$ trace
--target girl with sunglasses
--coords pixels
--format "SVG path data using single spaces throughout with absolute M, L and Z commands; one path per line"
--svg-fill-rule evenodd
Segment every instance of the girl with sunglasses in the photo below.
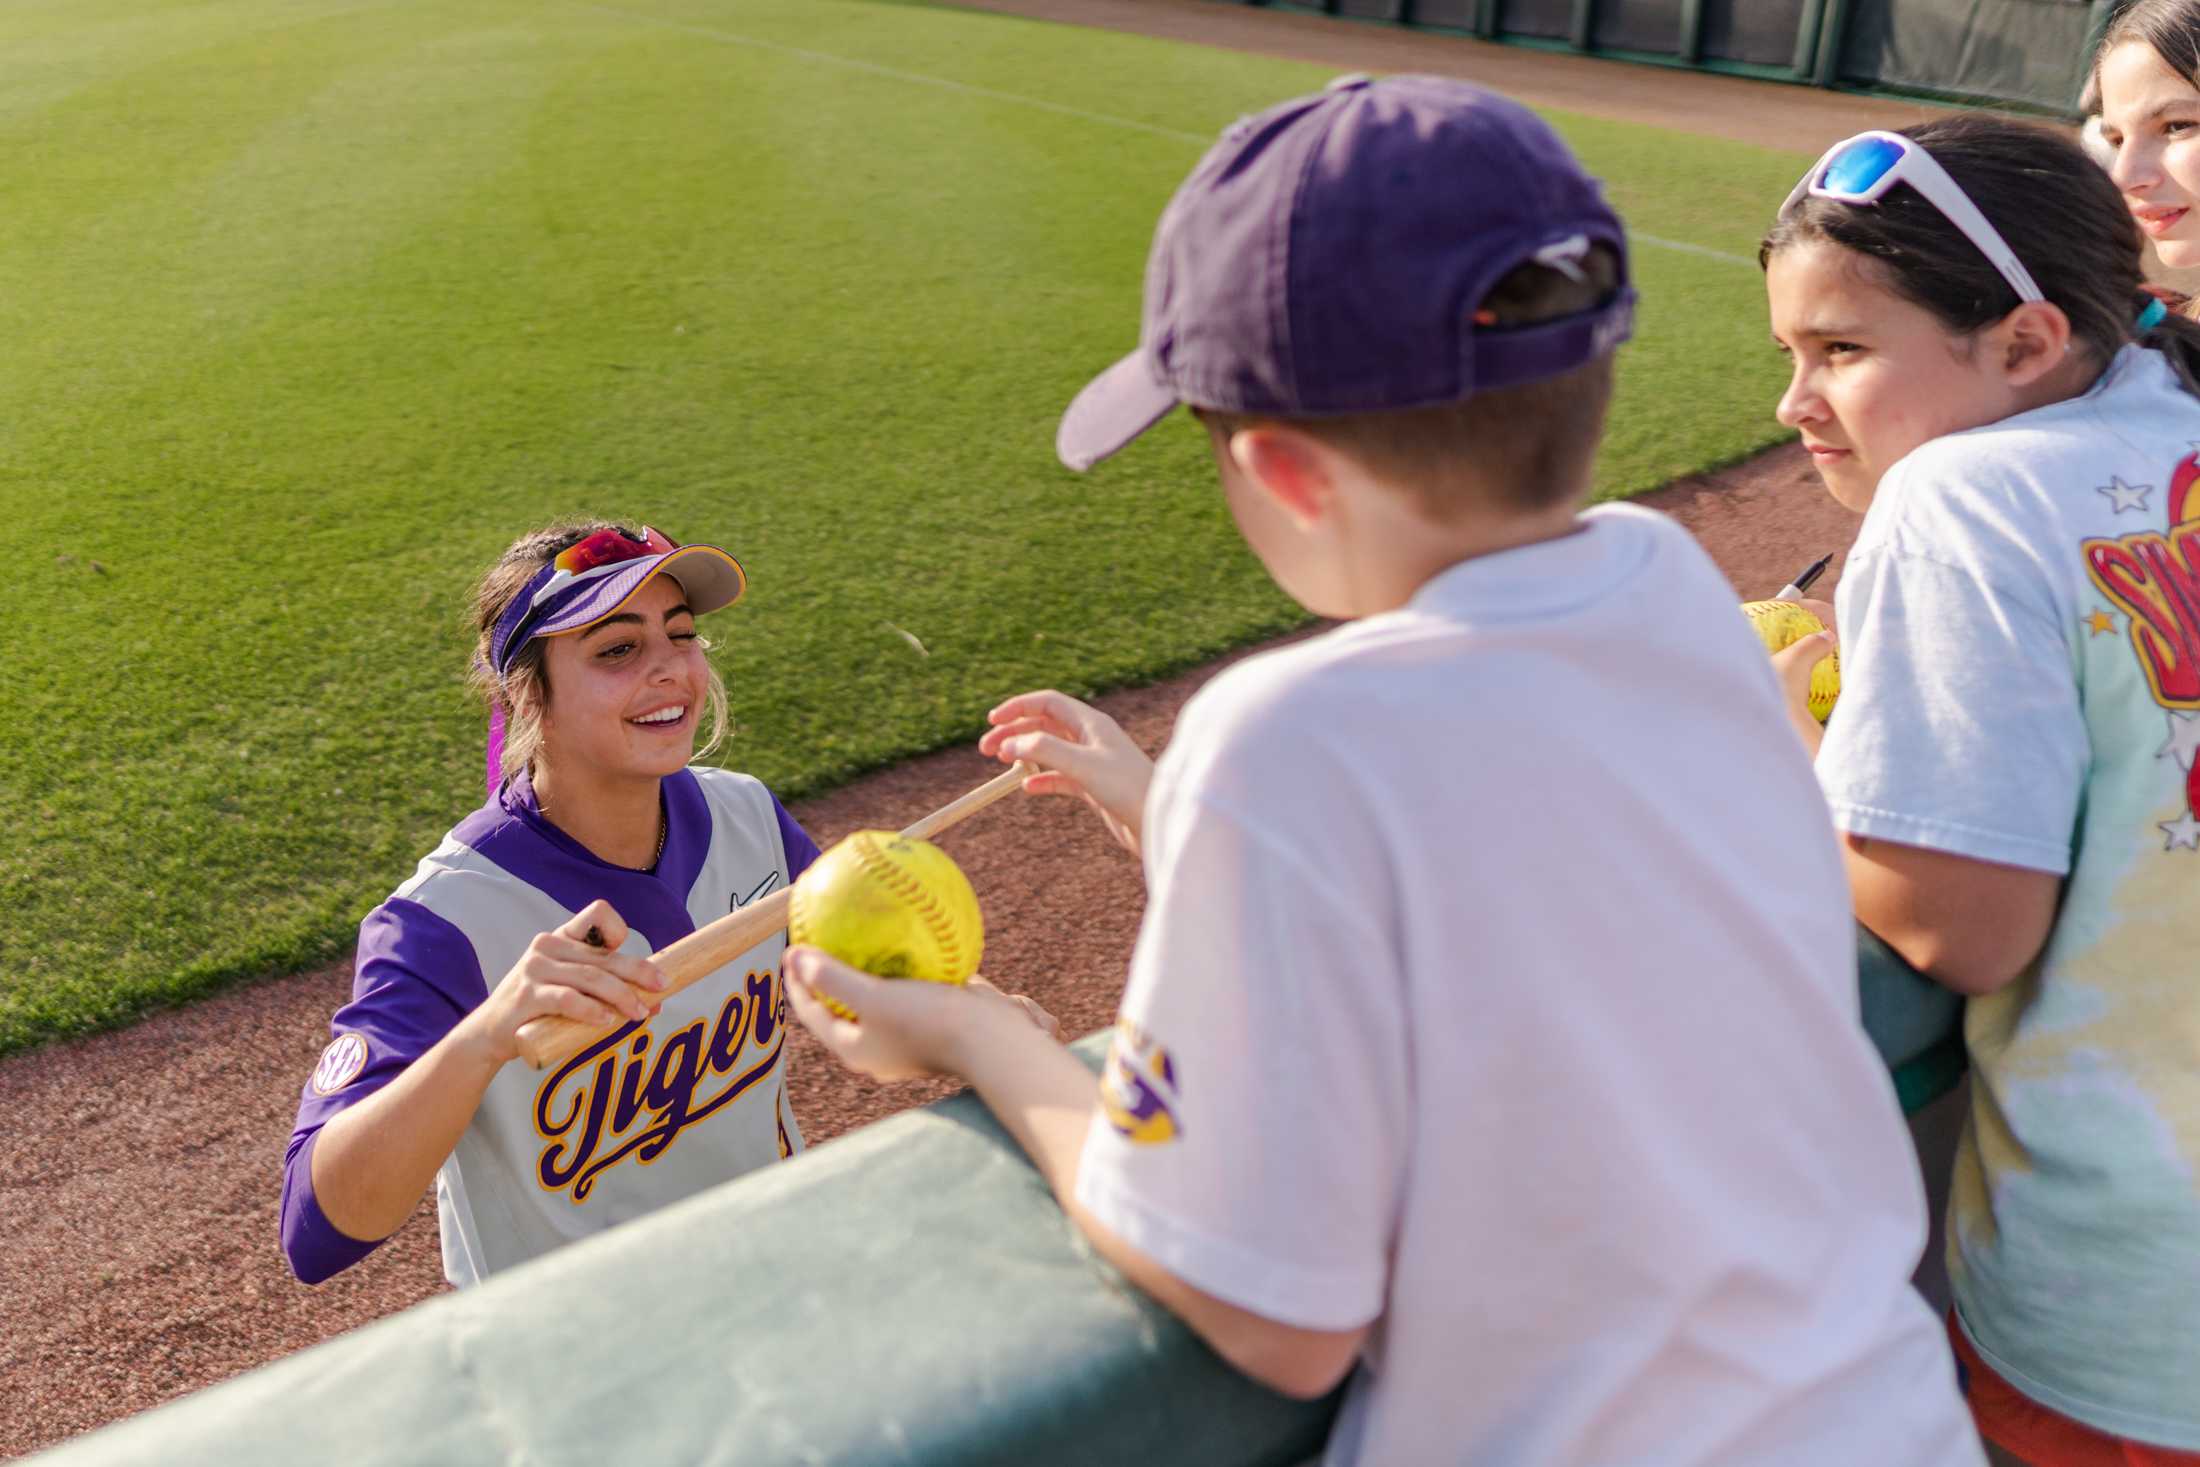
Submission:
M 1953 1336 L 1975 1418 L 2002 1460 L 2040 1464 L 2200 1462 L 2200 900 L 2200 332 L 2141 290 L 2139 233 L 2111 183 L 2067 137 L 2010 121 L 1968 116 L 1849 140 L 1830 151 L 1795 189 L 1762 247 L 1775 339 L 1794 364 L 1777 416 L 1800 433 L 1829 492 L 1865 517 L 1836 596 L 1844 688 L 1817 755 L 1862 923 L 1927 976 L 1968 996 L 1964 1029 L 1975 1081 L 1948 1214 Z M 1824 636 L 1781 660 L 1808 743 L 1819 737 L 1799 698 Z
M 817 848 L 765 787 L 747 776 L 692 764 L 723 738 L 727 700 L 695 621 L 736 601 L 746 586 L 740 566 L 723 550 L 594 522 L 539 531 L 511 545 L 475 594 L 475 681 L 492 711 L 487 797 L 361 925 L 353 993 L 303 1094 L 286 1162 L 281 1218 L 284 1249 L 299 1278 L 316 1283 L 357 1261 L 398 1228 L 434 1183 L 446 1277 L 461 1286 L 790 1154 L 802 1144 L 784 1097 L 784 1001 L 776 936 L 706 980 L 667 998 L 648 953 L 796 878 Z M 513 1063 L 519 1027 L 552 1014 L 613 1031 L 563 1066 L 538 1074 Z

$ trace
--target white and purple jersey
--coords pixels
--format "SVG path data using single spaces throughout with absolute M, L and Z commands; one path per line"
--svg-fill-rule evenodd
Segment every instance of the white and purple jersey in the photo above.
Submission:
M 319 1210 L 311 1183 L 311 1158 L 319 1128 L 342 1109 L 372 1094 L 444 1037 L 518 961 L 530 941 L 601 897 L 630 928 L 622 951 L 643 957 L 792 881 L 818 854 L 814 842 L 756 779 L 697 766 L 663 780 L 667 839 L 655 870 L 644 872 L 607 864 L 542 817 L 527 778 L 514 779 L 456 828 L 361 926 L 352 999 L 332 1020 L 333 1039 L 305 1087 L 287 1158 L 281 1210 L 282 1245 L 299 1278 L 317 1283 L 355 1262 L 377 1245 L 345 1236 Z M 784 1099 L 785 998 L 778 978 L 783 932 L 668 999 L 652 1020 L 624 1025 L 555 1069 L 539 1074 L 516 1062 L 499 1073 L 436 1181 L 445 1275 L 459 1287 L 798 1151 L 802 1140 Z

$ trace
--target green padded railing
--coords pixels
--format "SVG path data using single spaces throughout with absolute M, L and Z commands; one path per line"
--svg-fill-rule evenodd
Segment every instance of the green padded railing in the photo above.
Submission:
M 1290 1467 L 1319 1454 L 1336 1402 L 1291 1402 L 1247 1381 L 1084 1247 L 1037 1174 L 974 1098 L 964 1095 L 863 1128 L 809 1153 L 573 1247 L 84 1438 L 37 1459 L 44 1467 L 203 1463 L 251 1467 L 528 1463 L 530 1467 L 642 1467 L 662 1463 L 763 1467 L 924 1463 L 976 1467 L 1122 1467 L 1122 1463 Z M 1097 1067 L 1105 1035 L 1082 1041 L 1078 1052 Z
M 1957 1085 L 1968 1066 L 1961 1030 L 1963 1001 L 1959 995 L 1921 976 L 1871 932 L 1857 926 L 1860 999 L 1864 1028 L 1890 1067 L 1905 1114 L 1913 1115 Z
M 1251 1384 L 1086 1249 L 1035 1172 L 976 1100 L 965 1095 L 867 1127 L 798 1158 L 500 1276 L 74 1442 L 36 1460 L 44 1467 L 203 1463 L 234 1467 L 415 1464 L 687 1464 L 1008 1467 L 1292 1467 L 1317 1455 L 1337 1402 L 1295 1403 Z M 1953 1082 L 1942 1057 L 1960 1004 L 1866 939 L 1861 956 L 1868 1026 L 1915 1110 Z M 1104 1034 L 1076 1046 L 1097 1066 Z

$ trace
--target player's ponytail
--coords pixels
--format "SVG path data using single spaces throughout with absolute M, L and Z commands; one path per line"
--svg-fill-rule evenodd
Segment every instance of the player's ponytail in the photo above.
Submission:
M 612 530 L 633 539 L 633 532 L 605 521 L 562 524 L 528 533 L 509 546 L 474 589 L 468 624 L 476 639 L 468 682 L 488 707 L 491 722 L 485 766 L 486 782 L 492 792 L 504 781 L 533 768 L 542 743 L 542 716 L 551 695 L 541 640 L 528 640 L 512 656 L 501 678 L 493 669 L 490 654 L 493 631 L 504 611 L 541 568 L 560 553 L 599 531 Z M 699 763 L 726 741 L 730 721 L 727 693 L 717 668 L 707 664 L 707 733 L 692 757 Z
M 2005 118 L 1965 114 L 1901 130 L 1926 148 L 2007 241 L 2045 295 L 2070 321 L 2073 348 L 2104 364 L 2124 346 L 2140 339 L 2169 358 L 2188 390 L 2200 396 L 2200 326 L 2171 311 L 2142 328 L 2143 309 L 2153 299 L 2143 292 L 2141 236 L 2116 187 L 2073 138 L 2044 127 Z M 1868 207 L 1808 197 L 1776 224 L 1760 246 L 1761 263 L 1789 244 L 1824 240 L 1870 259 L 1890 289 L 1935 316 L 1951 333 L 1967 337 L 2001 320 L 2021 302 L 1991 261 L 1933 205 L 1904 185 Z

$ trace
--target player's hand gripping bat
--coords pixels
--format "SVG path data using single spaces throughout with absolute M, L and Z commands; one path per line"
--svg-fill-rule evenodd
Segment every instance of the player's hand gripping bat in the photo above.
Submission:
M 664 948 L 652 958 L 667 984 L 656 996 L 663 999 L 704 978 L 787 926 L 792 887 L 787 886 L 700 928 Z M 519 1054 L 538 1071 L 564 1062 L 612 1030 L 559 1015 L 541 1015 L 520 1028 L 517 1035 Z M 904 829 L 903 836 L 926 840 L 1018 789 L 1034 768 L 1020 763 Z

